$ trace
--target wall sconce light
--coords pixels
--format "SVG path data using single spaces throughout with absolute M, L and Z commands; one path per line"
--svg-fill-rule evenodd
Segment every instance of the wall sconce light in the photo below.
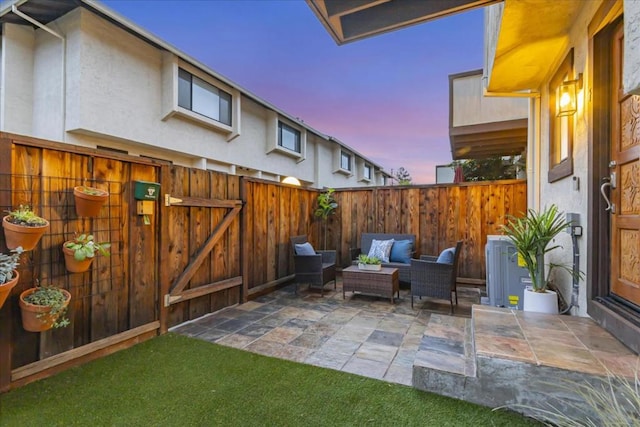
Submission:
M 288 176 L 282 180 L 282 183 L 297 186 L 301 186 L 301 185 L 300 181 L 296 178 L 291 176 Z
M 568 116 L 575 114 L 577 110 L 577 95 L 583 86 L 583 74 L 579 73 L 577 79 L 562 82 L 557 89 L 556 100 L 557 105 L 556 108 L 556 113 L 557 117 Z

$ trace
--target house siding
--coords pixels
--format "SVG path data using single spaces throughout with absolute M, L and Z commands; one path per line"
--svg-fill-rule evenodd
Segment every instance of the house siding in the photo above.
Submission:
M 577 238 L 579 254 L 587 254 L 587 239 L 589 230 L 587 229 L 588 209 L 592 197 L 600 197 L 600 194 L 588 194 L 589 138 L 589 125 L 588 112 L 592 101 L 585 95 L 589 93 L 588 80 L 589 37 L 587 31 L 588 25 L 600 5 L 598 2 L 586 2 L 569 32 L 569 49 L 573 47 L 573 66 L 574 74 L 583 73 L 584 86 L 580 97 L 582 102 L 574 117 L 573 146 L 573 174 L 550 184 L 547 178 L 550 165 L 549 156 L 550 143 L 549 126 L 550 121 L 549 110 L 549 79 L 545 80 L 540 90 L 541 96 L 541 133 L 540 137 L 541 157 L 541 172 L 536 178 L 540 187 L 540 208 L 554 204 L 564 213 L 579 213 L 580 223 L 584 231 L 583 236 Z M 571 266 L 573 261 L 572 240 L 568 233 L 560 233 L 554 241 L 564 249 L 553 251 L 548 258 L 549 262 Z M 572 288 L 572 277 L 566 272 L 556 268 L 554 280 L 565 297 L 569 302 Z M 587 296 L 586 281 L 580 280 L 578 309 L 574 309 L 574 315 L 587 316 Z M 581 256 L 578 269 L 583 272 L 587 272 L 587 256 Z M 559 58 L 562 62 L 568 50 Z
M 625 60 L 623 73 L 623 84 L 626 92 L 640 95 L 640 73 L 637 71 L 640 70 L 640 2 L 624 0 L 624 8 L 625 20 L 624 24 L 625 38 L 624 42 L 625 56 Z
M 339 145 L 293 121 L 187 62 L 173 53 L 165 51 L 118 27 L 83 8 L 77 8 L 50 25 L 64 37 L 64 41 L 42 30 L 14 24 L 4 24 L 3 43 L 2 130 L 15 133 L 90 147 L 103 146 L 126 151 L 130 154 L 149 156 L 172 161 L 176 164 L 274 180 L 293 175 L 312 187 L 347 187 L 377 184 L 359 181 L 356 175 L 349 176 L 333 172 L 333 150 Z M 231 127 L 206 119 L 199 120 L 197 114 L 175 112 L 174 107 L 177 92 L 173 85 L 174 69 L 182 67 L 233 95 L 239 102 L 239 109 L 233 111 L 233 121 L 241 124 Z M 279 119 L 301 131 L 306 141 L 306 147 L 298 157 L 277 148 L 277 123 Z

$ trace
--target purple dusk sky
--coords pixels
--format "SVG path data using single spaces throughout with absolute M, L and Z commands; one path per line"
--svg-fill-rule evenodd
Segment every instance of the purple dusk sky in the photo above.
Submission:
M 103 3 L 128 19 L 253 93 L 321 132 L 333 136 L 379 164 L 388 172 L 403 167 L 409 171 L 415 184 L 435 183 L 435 166 L 452 162 L 448 133 L 448 75 L 483 68 L 483 11 L 479 9 L 443 18 L 340 46 L 336 44 L 303 0 L 207 0 L 196 1 L 108 0 Z

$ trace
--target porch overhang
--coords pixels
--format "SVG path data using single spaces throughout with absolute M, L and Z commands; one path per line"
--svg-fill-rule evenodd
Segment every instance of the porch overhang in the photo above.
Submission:
M 502 6 L 502 14 L 495 26 L 498 32 L 492 64 L 490 51 L 488 55 L 489 61 L 487 92 L 502 93 L 509 93 L 537 91 L 567 52 L 569 45 L 569 31 L 580 10 L 584 5 L 583 0 L 505 0 Z
M 424 22 L 438 18 L 503 1 L 503 0 L 364 0 L 306 0 L 309 6 L 338 45 Z
M 450 140 L 452 156 L 452 160 L 473 159 L 479 159 L 498 156 L 520 155 L 526 150 L 528 130 L 527 132 L 528 119 L 518 119 L 506 121 L 464 126 L 460 126 L 450 129 Z

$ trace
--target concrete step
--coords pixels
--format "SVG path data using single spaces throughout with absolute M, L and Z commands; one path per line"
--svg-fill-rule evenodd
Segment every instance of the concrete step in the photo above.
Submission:
M 414 361 L 412 383 L 415 388 L 463 399 L 467 377 L 476 377 L 476 364 L 472 325 L 472 319 L 438 314 L 432 314 L 422 339 Z
M 576 388 L 583 384 L 607 384 L 607 375 L 612 374 L 633 379 L 639 364 L 638 355 L 626 348 L 590 319 L 576 317 L 522 312 L 518 310 L 473 305 L 471 320 L 440 315 L 432 315 L 420 345 L 413 368 L 412 384 L 415 388 L 448 396 L 495 408 L 505 406 L 528 415 L 539 414 L 532 408 L 551 409 L 581 419 L 587 414 L 596 415 Z

